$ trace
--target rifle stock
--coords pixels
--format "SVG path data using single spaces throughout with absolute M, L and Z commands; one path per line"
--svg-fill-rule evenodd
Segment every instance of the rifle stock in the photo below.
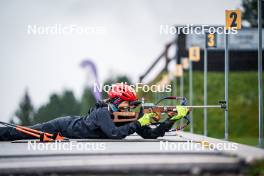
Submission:
M 157 115 L 154 119 L 155 121 L 159 121 L 161 119 L 161 115 L 164 113 L 172 112 L 170 111 L 176 112 L 176 106 L 158 106 L 155 105 L 151 106 L 142 106 L 144 114 L 145 113 L 156 113 Z M 139 116 L 139 112 L 113 112 L 114 117 L 113 122 L 128 122 L 137 120 Z
M 127 122 L 136 121 L 138 119 L 139 113 L 137 112 L 115 112 L 113 113 L 114 117 L 113 122 L 119 123 L 120 122 Z

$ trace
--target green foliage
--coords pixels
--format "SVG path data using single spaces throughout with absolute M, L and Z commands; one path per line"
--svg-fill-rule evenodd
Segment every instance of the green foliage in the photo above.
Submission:
M 55 93 L 51 95 L 48 102 L 42 106 L 34 113 L 28 93 L 26 92 L 21 103 L 20 104 L 19 108 L 16 112 L 16 114 L 19 118 L 20 124 L 25 125 L 30 125 L 33 123 L 39 123 L 48 121 L 58 117 L 64 116 L 75 115 L 87 115 L 89 109 L 95 105 L 96 101 L 95 97 L 93 96 L 92 91 L 90 87 L 84 89 L 84 91 L 80 101 L 76 99 L 72 91 L 68 90 L 64 91 L 61 95 Z M 106 80 L 104 84 L 110 85 L 114 83 L 121 82 L 126 82 L 131 85 L 131 80 L 126 76 L 122 75 L 115 78 L 110 78 Z M 103 96 L 107 97 L 106 91 Z M 14 122 L 14 118 L 10 121 Z
M 229 75 L 229 132 L 230 138 L 236 138 L 240 137 L 255 138 L 258 136 L 258 91 L 257 72 L 231 72 Z M 208 104 L 217 104 L 219 100 L 224 100 L 224 74 L 215 72 L 208 72 Z M 224 111 L 213 109 L 208 109 L 208 135 L 212 137 L 224 138 Z M 203 104 L 203 72 L 194 72 L 193 77 L 193 90 L 194 104 Z M 194 131 L 197 133 L 203 134 L 203 109 L 198 109 L 193 112 L 194 120 Z M 188 73 L 185 76 L 185 95 L 188 95 Z
M 257 72 L 231 72 L 229 76 L 229 132 L 230 138 L 239 138 L 243 137 L 256 139 L 258 135 L 258 91 Z M 224 74 L 220 73 L 216 73 L 210 72 L 208 75 L 208 104 L 216 104 L 218 100 L 224 99 Z M 208 109 L 208 132 L 209 136 L 213 137 L 224 138 L 224 113 L 225 112 L 213 109 Z M 203 73 L 195 72 L 193 80 L 194 80 L 194 104 L 203 104 Z M 203 110 L 198 110 L 194 112 L 194 131 L 197 132 L 202 133 L 203 125 Z
M 138 90 L 137 94 L 139 98 L 144 96 L 145 102 L 156 102 L 161 98 L 167 96 L 169 96 L 173 94 L 173 92 L 169 93 L 165 92 L 162 92 L 154 93 L 150 91 L 145 92 L 145 91 L 142 90 L 144 89 L 139 89 L 139 92 Z M 168 74 L 165 72 L 161 72 L 155 79 L 148 83 L 146 84 L 149 86 L 156 85 L 158 81 L 159 82 L 160 82 L 165 74 Z M 171 101 L 164 101 L 163 104 L 169 105 L 168 102 L 171 103 Z M 171 83 L 173 87 L 173 85 L 175 84 Z
M 19 105 L 18 111 L 17 109 L 15 113 L 16 116 L 19 120 L 19 124 L 27 126 L 32 124 L 33 117 L 34 111 L 33 105 L 32 105 L 30 97 L 27 90 L 26 90 L 25 94 L 22 99 Z M 11 123 L 13 120 L 12 118 Z
M 260 160 L 256 161 L 248 167 L 247 167 L 245 171 L 245 175 L 255 176 L 259 176 L 264 175 L 264 160 Z
M 130 85 L 132 82 L 130 78 L 125 75 L 119 75 L 121 76 L 117 76 L 115 80 L 117 84 L 118 83 L 122 83 L 120 82 L 126 83 Z
M 72 91 L 64 91 L 64 92 L 61 99 L 62 108 L 63 108 L 65 114 L 61 114 L 64 115 L 79 115 L 80 113 L 80 105 L 78 101 L 75 97 Z
M 88 112 L 91 107 L 95 105 L 96 101 L 95 97 L 94 97 L 92 92 L 90 88 L 86 88 L 83 93 L 81 100 L 81 115 L 87 115 Z
M 242 17 L 244 21 L 248 22 L 251 26 L 252 27 L 257 27 L 258 25 L 258 0 L 243 0 L 242 3 L 243 10 Z M 264 20 L 263 22 L 264 12 L 262 8 L 262 26 L 263 28 L 264 26 Z M 263 8 L 263 0 L 262 2 L 262 6 Z
M 243 142 L 249 144 L 256 144 L 258 135 L 258 81 L 257 72 L 230 72 L 229 77 L 229 131 L 230 139 L 236 141 Z M 208 104 L 218 104 L 218 100 L 224 100 L 224 74 L 219 72 L 208 72 Z M 220 138 L 224 138 L 224 111 L 219 109 L 208 109 L 208 135 L 211 137 Z M 193 105 L 203 105 L 203 79 L 204 77 L 203 72 L 194 71 L 193 74 Z M 194 132 L 199 134 L 203 134 L 203 109 L 195 109 L 193 112 Z M 184 74 L 184 95 L 189 99 L 189 79 L 188 70 Z M 160 93 L 150 94 L 149 93 L 145 94 L 141 92 L 140 96 L 148 97 L 147 101 L 152 102 L 159 97 L 165 96 Z M 180 82 L 178 77 L 177 82 L 177 93 L 173 95 L 179 95 L 179 86 Z M 189 132 L 189 127 L 184 130 Z M 172 84 L 175 84 L 175 80 L 174 80 Z
M 62 95 L 53 94 L 51 95 L 48 103 L 40 107 L 35 115 L 34 120 L 34 122 L 38 122 L 36 123 L 48 121 L 61 116 L 74 115 L 79 115 L 80 113 L 80 105 L 78 101 L 76 99 L 72 91 L 66 90 L 68 91 L 64 91 Z

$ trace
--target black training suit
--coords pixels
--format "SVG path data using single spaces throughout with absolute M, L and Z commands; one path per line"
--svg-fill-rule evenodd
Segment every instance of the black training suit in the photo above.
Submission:
M 83 138 L 112 139 L 121 139 L 131 134 L 136 133 L 144 138 L 154 139 L 160 136 L 164 136 L 165 132 L 169 130 L 172 126 L 174 122 L 167 120 L 159 125 L 159 126 L 153 129 L 147 126 L 141 127 L 137 121 L 126 124 L 118 127 L 113 123 L 112 119 L 112 115 L 109 111 L 107 107 L 100 107 L 95 109 L 88 115 L 84 117 L 76 116 L 71 116 L 61 117 L 41 124 L 37 124 L 31 127 L 31 128 L 50 133 L 54 133 L 59 132 L 65 137 L 72 138 Z M 0 141 L 6 141 L 24 139 L 32 139 L 32 137 L 24 134 L 10 127 L 0 127 Z

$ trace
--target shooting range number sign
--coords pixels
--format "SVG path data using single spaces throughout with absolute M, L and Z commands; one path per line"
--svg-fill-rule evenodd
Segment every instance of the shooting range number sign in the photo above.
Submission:
M 182 58 L 181 61 L 183 69 L 188 69 L 189 67 L 189 59 L 187 58 Z
M 181 64 L 176 64 L 175 72 L 175 76 L 178 77 L 184 76 L 183 75 L 183 68 Z
M 206 33 L 206 47 L 209 48 L 213 48 L 217 47 L 217 37 L 216 33 Z
M 227 10 L 225 11 L 226 21 L 226 29 L 234 28 L 237 29 L 241 29 L 241 11 L 239 10 Z
M 200 48 L 198 47 L 193 47 L 189 48 L 189 58 L 191 61 L 198 62 L 200 61 Z

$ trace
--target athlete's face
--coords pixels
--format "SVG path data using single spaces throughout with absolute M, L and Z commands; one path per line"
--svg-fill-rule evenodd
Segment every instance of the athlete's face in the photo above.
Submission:
M 126 112 L 129 107 L 129 102 L 127 101 L 122 101 L 124 102 L 120 103 L 118 107 L 119 111 L 124 112 L 125 110 Z

